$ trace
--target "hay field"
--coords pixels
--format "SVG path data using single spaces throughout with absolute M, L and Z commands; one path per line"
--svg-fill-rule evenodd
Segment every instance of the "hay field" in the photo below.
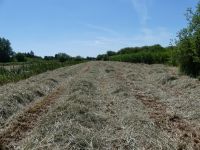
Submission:
M 39 150 L 46 150 L 85 149 L 90 150 L 94 149 L 129 150 L 135 149 L 136 150 L 172 150 L 180 149 L 196 150 L 200 149 L 200 83 L 197 79 L 193 79 L 186 76 L 179 75 L 177 68 L 160 65 L 135 64 L 116 62 L 97 62 L 99 61 L 80 64 L 47 72 L 13 84 L 8 84 L 0 87 L 0 149 Z

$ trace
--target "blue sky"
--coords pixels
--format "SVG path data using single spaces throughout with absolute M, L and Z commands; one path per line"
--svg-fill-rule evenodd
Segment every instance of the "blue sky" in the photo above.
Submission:
M 64 52 L 72 56 L 80 55 L 83 56 L 95 56 L 108 50 L 116 51 L 123 47 L 134 46 L 139 46 L 156 44 L 160 44 L 164 46 L 169 46 L 170 40 L 176 37 L 178 31 L 187 25 L 184 15 L 188 7 L 194 8 L 198 1 L 199 0 L 0 0 L 0 36 L 9 39 L 12 44 L 14 51 L 28 52 L 28 51 L 33 50 L 36 54 L 41 56 L 52 55 L 59 52 Z

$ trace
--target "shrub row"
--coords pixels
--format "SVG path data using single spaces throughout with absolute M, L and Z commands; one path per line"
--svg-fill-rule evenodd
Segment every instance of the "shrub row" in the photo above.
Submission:
M 141 63 L 153 64 L 158 63 L 168 63 L 170 59 L 170 53 L 166 51 L 164 52 L 143 52 L 145 51 L 131 54 L 126 54 L 116 55 L 109 58 L 112 61 L 120 61 L 124 62 Z
M 20 66 L 16 68 L 14 67 L 10 69 L 6 69 L 4 66 L 0 67 L 0 85 L 2 85 L 6 83 L 12 82 L 16 82 L 20 80 L 25 79 L 31 76 L 39 74 L 43 72 L 45 72 L 49 70 L 53 70 L 62 67 L 77 64 L 82 62 L 84 61 L 68 61 L 64 63 L 63 63 L 56 61 L 45 61 L 41 62 L 36 62 L 27 64 L 23 64 Z

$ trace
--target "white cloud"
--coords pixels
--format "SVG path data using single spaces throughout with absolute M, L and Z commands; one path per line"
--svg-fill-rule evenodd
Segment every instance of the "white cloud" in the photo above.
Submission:
M 140 22 L 142 25 L 146 25 L 148 20 L 150 19 L 148 7 L 151 1 L 152 0 L 131 0 L 132 3 L 135 11 L 136 11 L 140 20 Z
M 169 32 L 166 28 L 162 27 L 160 27 L 152 29 L 148 28 L 142 28 L 138 34 L 131 36 L 127 37 L 125 36 L 101 37 L 97 37 L 93 40 L 91 41 L 92 45 L 110 45 L 110 47 L 112 47 L 117 45 L 118 47 L 121 46 L 121 47 L 125 46 L 140 46 L 156 44 L 160 44 L 164 46 L 167 46 L 169 43 L 171 38 L 175 37 L 174 36 L 173 34 Z
M 171 39 L 175 36 L 167 30 L 167 29 L 163 27 L 159 27 L 157 28 L 152 29 L 148 28 L 142 28 L 140 33 L 137 35 L 133 37 L 135 43 L 141 46 L 144 45 L 160 44 L 164 46 L 167 46 L 169 44 L 170 40 Z
M 101 37 L 97 37 L 85 40 L 78 40 L 70 41 L 68 47 L 73 46 L 72 48 L 75 49 L 80 49 L 78 50 L 85 52 L 80 55 L 84 56 L 88 56 L 87 55 L 91 56 L 95 56 L 99 54 L 104 53 L 108 50 L 114 50 L 116 51 L 122 48 L 127 47 L 143 46 L 146 45 L 160 44 L 164 46 L 168 46 L 170 41 L 170 39 L 174 37 L 174 35 L 169 32 L 166 28 L 162 27 L 158 27 L 158 28 L 151 29 L 147 28 L 142 28 L 138 34 L 131 36 L 127 37 L 123 36 L 115 36 L 109 37 L 105 36 Z M 78 47 L 74 47 L 75 44 Z M 81 46 L 81 50 L 80 48 Z
M 92 24 L 84 24 L 85 27 L 86 25 L 86 27 L 91 29 L 96 30 L 110 34 L 114 35 L 118 35 L 118 33 L 112 29 L 105 27 Z
M 60 39 L 56 43 L 54 39 L 45 41 L 24 41 L 19 44 L 20 43 L 12 43 L 17 47 L 21 47 L 22 50 L 25 42 L 26 43 L 25 47 L 29 49 L 37 50 L 39 51 L 35 51 L 36 54 L 40 54 L 44 56 L 47 55 L 54 55 L 54 51 L 52 50 L 57 50 L 58 47 L 62 47 L 61 51 L 66 53 L 72 56 L 80 55 L 83 56 L 96 56 L 99 54 L 105 53 L 106 51 L 111 50 L 117 51 L 118 50 L 125 47 L 131 47 L 148 45 L 159 44 L 166 46 L 170 43 L 170 39 L 174 37 L 174 35 L 169 32 L 166 28 L 162 27 L 157 27 L 159 28 L 152 28 L 154 29 L 146 28 L 142 28 L 137 34 L 130 36 L 98 36 L 85 39 L 79 38 L 81 39 L 75 38 L 77 39 Z M 52 51 L 48 50 L 50 49 L 45 49 L 49 46 L 49 43 L 54 43 L 51 46 Z

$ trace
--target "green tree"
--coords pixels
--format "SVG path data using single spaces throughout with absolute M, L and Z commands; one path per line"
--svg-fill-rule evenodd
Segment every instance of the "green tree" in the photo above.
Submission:
M 77 56 L 73 59 L 76 61 L 80 61 L 84 60 L 84 58 L 80 56 Z
M 60 62 L 64 62 L 70 60 L 72 58 L 67 54 L 63 53 L 59 53 L 55 55 L 55 58 L 59 60 Z
M 102 55 L 98 55 L 96 59 L 99 60 L 107 61 L 109 58 L 107 54 L 100 54 Z
M 51 61 L 49 60 L 54 60 L 56 58 L 52 56 L 46 56 L 45 55 L 44 60 Z
M 9 62 L 12 56 L 13 56 L 13 52 L 11 46 L 10 41 L 4 38 L 0 38 L 0 62 Z
M 18 62 L 25 62 L 26 60 L 25 54 L 23 53 L 17 53 L 15 56 L 15 57 Z
M 107 55 L 108 57 L 116 55 L 116 52 L 112 51 L 107 51 Z
M 196 9 L 194 12 L 192 9 L 188 9 L 186 15 L 187 20 L 188 22 L 188 26 L 180 31 L 178 35 L 177 47 L 177 51 L 178 61 L 180 68 L 181 72 L 182 72 L 188 75 L 194 76 L 198 76 L 200 73 L 200 1 L 197 5 Z
M 25 56 L 29 58 L 33 58 L 36 57 L 33 51 L 31 50 L 30 52 L 26 53 L 25 52 Z

